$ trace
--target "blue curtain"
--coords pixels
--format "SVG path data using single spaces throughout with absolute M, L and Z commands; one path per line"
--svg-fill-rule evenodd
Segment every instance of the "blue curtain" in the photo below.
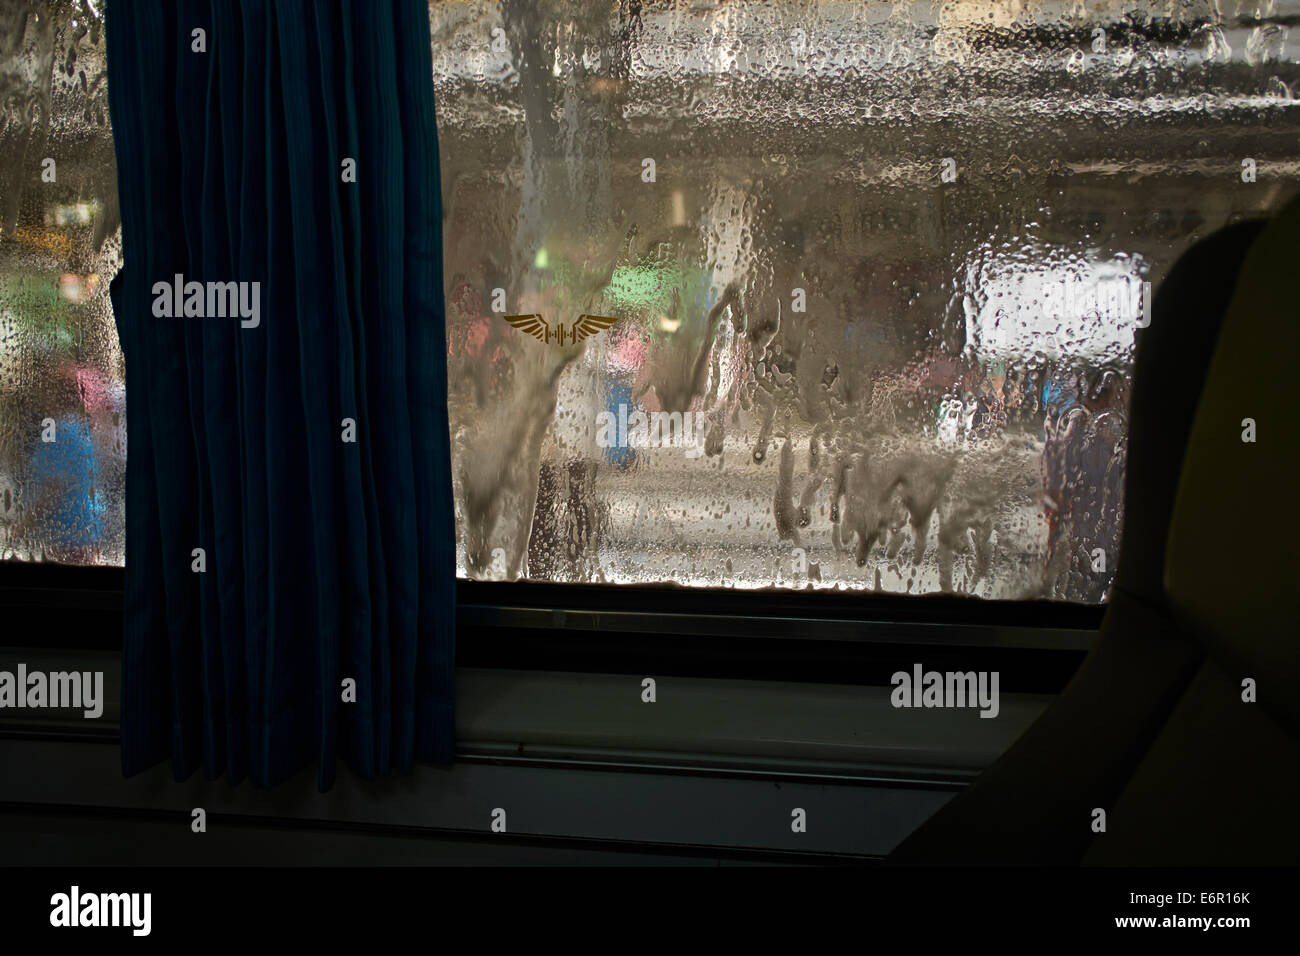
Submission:
M 331 788 L 339 757 L 364 777 L 412 770 L 414 761 L 450 763 L 453 748 L 454 540 L 448 432 L 439 171 L 426 0 L 115 0 L 107 6 L 109 97 L 117 159 L 125 264 L 110 288 L 125 364 L 129 422 L 122 723 L 123 771 L 129 776 L 170 758 L 177 781 L 196 771 L 266 788 L 315 763 L 322 791 Z M 244 294 L 249 307 L 234 310 L 230 282 Z M 161 286 L 181 286 L 182 303 Z

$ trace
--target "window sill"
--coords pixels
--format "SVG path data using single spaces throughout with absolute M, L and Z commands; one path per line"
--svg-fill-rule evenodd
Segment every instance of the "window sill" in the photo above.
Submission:
M 457 752 L 460 759 L 672 769 L 680 771 L 885 780 L 958 787 L 991 763 L 1039 716 L 1051 695 L 1002 693 L 999 717 L 985 720 L 973 709 L 896 709 L 889 703 L 890 688 L 683 677 L 657 678 L 655 703 L 642 702 L 642 679 L 628 675 L 477 668 L 457 669 Z M 20 660 L 31 670 L 103 670 L 105 683 L 104 715 L 92 720 L 70 711 L 14 709 L 0 710 L 0 734 L 117 739 L 120 685 L 118 655 L 107 652 L 5 649 L 0 655 L 0 669 L 12 670 Z

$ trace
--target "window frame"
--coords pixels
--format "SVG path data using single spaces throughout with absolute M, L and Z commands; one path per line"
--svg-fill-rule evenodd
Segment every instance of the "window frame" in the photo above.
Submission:
M 928 668 L 998 670 L 1006 692 L 1055 693 L 1067 684 L 1095 637 L 1106 606 L 1036 601 L 994 601 L 963 596 L 882 594 L 834 591 L 721 590 L 641 585 L 560 584 L 534 581 L 496 582 L 457 579 L 457 666 L 871 685 L 888 685 L 890 673 L 918 662 Z M 0 563 L 0 612 L 8 624 L 0 638 L 0 647 L 43 645 L 63 649 L 121 650 L 124 569 L 116 567 L 81 567 L 9 561 Z

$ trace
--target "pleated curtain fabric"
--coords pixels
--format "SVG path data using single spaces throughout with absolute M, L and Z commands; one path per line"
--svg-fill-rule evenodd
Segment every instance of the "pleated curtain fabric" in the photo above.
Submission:
M 124 264 L 110 290 L 126 366 L 128 449 L 122 760 L 126 776 L 170 759 L 177 781 L 195 772 L 267 788 L 317 763 L 321 791 L 333 786 L 339 757 L 365 778 L 451 760 L 453 747 L 454 535 L 448 431 L 439 170 L 427 5 L 414 0 L 112 0 L 106 10 L 110 105 L 118 169 Z M 243 295 L 237 315 L 221 314 L 231 288 Z

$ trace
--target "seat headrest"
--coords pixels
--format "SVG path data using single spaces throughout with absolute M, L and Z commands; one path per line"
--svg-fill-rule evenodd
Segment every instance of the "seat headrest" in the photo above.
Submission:
M 1232 224 L 1198 241 L 1180 256 L 1156 290 L 1150 325 L 1136 332 L 1136 355 L 1129 417 L 1122 540 L 1115 584 L 1116 593 L 1122 591 L 1154 609 L 1165 609 L 1164 576 L 1165 550 L 1177 487 L 1196 409 L 1238 273 L 1252 244 L 1263 231 L 1264 219 Z
M 1297 449 L 1300 444 L 1300 421 L 1295 384 L 1300 356 L 1300 198 L 1296 198 L 1266 226 L 1248 250 L 1217 340 L 1185 455 L 1164 555 L 1165 596 L 1172 614 L 1238 682 L 1251 677 L 1258 684 L 1258 704 L 1300 734 L 1300 630 L 1296 624 L 1300 579 Z

